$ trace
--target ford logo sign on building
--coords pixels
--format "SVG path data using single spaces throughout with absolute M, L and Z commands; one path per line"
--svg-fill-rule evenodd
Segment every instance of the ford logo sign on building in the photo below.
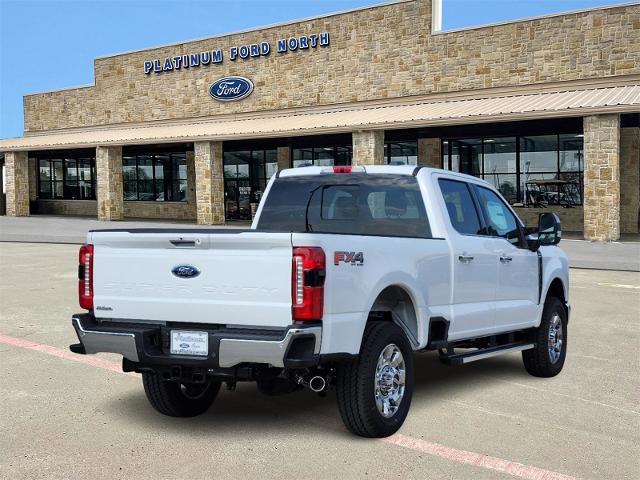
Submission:
M 237 76 L 230 76 L 228 77 L 224 77 L 214 82 L 210 87 L 209 91 L 211 96 L 217 100 L 222 101 L 235 101 L 240 100 L 250 95 L 254 87 L 252 81 L 246 78 Z
M 172 269 L 173 275 L 180 278 L 192 278 L 197 276 L 200 274 L 200 270 L 196 267 L 191 265 L 179 265 Z

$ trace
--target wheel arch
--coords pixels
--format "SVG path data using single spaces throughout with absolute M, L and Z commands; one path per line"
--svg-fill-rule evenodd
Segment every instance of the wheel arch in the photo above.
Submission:
M 392 283 L 380 289 L 374 299 L 368 311 L 366 323 L 381 320 L 391 321 L 397 325 L 402 329 L 410 343 L 414 348 L 418 347 L 423 336 L 422 325 L 420 321 L 420 313 L 418 307 L 419 304 L 414 293 L 408 285 L 401 283 Z
M 568 296 L 567 287 L 565 283 L 561 278 L 556 276 L 552 279 L 547 288 L 545 294 L 541 299 L 543 305 L 547 298 L 551 296 L 559 299 L 564 307 L 567 314 L 567 321 L 569 317 L 569 311 Z

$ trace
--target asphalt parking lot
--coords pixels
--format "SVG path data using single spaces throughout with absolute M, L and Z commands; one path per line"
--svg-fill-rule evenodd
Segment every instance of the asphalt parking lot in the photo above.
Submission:
M 386 440 L 369 440 L 353 437 L 343 428 L 332 393 L 323 399 L 307 391 L 280 397 L 263 397 L 252 384 L 240 384 L 235 392 L 223 390 L 208 414 L 190 419 L 173 419 L 158 415 L 147 403 L 139 376 L 118 373 L 119 357 L 113 355 L 75 356 L 67 351 L 68 344 L 77 342 L 69 316 L 78 311 L 76 295 L 77 245 L 0 243 L 0 424 L 0 478 L 178 478 L 381 478 L 462 479 L 525 478 L 541 480 L 577 478 L 638 479 L 640 470 L 640 273 L 571 269 L 572 318 L 569 324 L 569 351 L 564 371 L 553 379 L 532 378 L 525 371 L 518 353 L 458 367 L 444 367 L 433 353 L 416 354 L 416 386 L 410 414 L 399 434 Z

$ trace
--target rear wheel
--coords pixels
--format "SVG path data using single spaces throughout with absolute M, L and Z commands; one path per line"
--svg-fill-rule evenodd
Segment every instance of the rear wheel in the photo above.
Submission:
M 395 324 L 388 322 L 369 322 L 366 327 L 359 356 L 356 360 L 340 366 L 337 371 L 336 388 L 339 409 L 345 426 L 354 434 L 365 437 L 385 437 L 393 434 L 401 427 L 408 413 L 413 389 L 413 354 L 412 349 L 403 331 Z
M 529 374 L 539 377 L 552 377 L 558 374 L 562 369 L 566 358 L 567 340 L 567 317 L 565 307 L 557 297 L 548 297 L 545 302 L 541 323 L 535 333 L 535 345 L 533 349 L 523 351 L 522 356 L 525 368 Z
M 220 382 L 182 383 L 165 380 L 158 375 L 151 373 L 142 373 L 143 383 L 146 396 L 152 406 L 159 412 L 165 415 L 175 417 L 188 417 L 200 415 L 209 408 L 215 399 L 220 389 Z

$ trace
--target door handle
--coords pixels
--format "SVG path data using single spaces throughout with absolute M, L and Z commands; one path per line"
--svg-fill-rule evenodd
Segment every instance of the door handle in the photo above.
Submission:
M 512 257 L 506 256 L 500 256 L 500 261 L 505 264 L 510 262 L 514 259 Z
M 178 248 L 194 248 L 196 245 L 196 241 L 192 240 L 188 240 L 179 239 L 175 240 L 170 240 L 170 243 L 174 246 Z
M 466 254 L 467 253 L 464 253 L 458 256 L 458 260 L 463 263 L 469 263 L 474 260 L 474 257 Z

